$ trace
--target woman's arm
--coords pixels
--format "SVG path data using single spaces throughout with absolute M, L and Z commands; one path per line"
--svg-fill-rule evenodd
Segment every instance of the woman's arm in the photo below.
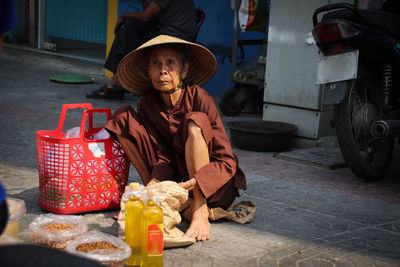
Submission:
M 131 18 L 135 18 L 140 20 L 144 22 L 149 22 L 154 19 L 156 15 L 163 9 L 154 2 L 153 1 L 149 3 L 148 5 L 146 0 L 142 0 L 143 12 L 124 13 L 120 16 L 116 24 L 114 32 L 116 34 L 124 23 L 126 19 Z
M 184 182 L 179 183 L 180 186 L 187 190 L 191 191 L 195 189 L 198 189 L 199 188 L 197 182 L 195 178 L 192 178 Z

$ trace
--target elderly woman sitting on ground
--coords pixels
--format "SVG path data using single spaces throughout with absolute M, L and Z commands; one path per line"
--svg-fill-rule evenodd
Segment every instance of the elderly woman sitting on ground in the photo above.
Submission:
M 129 54 L 121 61 L 117 71 L 122 86 L 127 90 L 142 96 L 137 105 L 137 112 L 130 106 L 122 106 L 116 111 L 106 127 L 121 144 L 129 159 L 137 170 L 144 184 L 149 185 L 160 181 L 173 180 L 189 191 L 193 200 L 192 221 L 185 235 L 198 240 L 206 240 L 210 238 L 209 208 L 219 207 L 226 209 L 231 205 L 238 194 L 239 189 L 245 189 L 246 185 L 245 176 L 239 168 L 237 159 L 233 152 L 213 98 L 198 86 L 205 83 L 216 73 L 217 63 L 212 53 L 203 46 L 165 35 L 161 35 L 149 41 Z

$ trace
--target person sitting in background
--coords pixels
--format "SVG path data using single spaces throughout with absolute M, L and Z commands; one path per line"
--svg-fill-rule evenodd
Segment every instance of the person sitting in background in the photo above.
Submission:
M 118 85 L 118 75 L 115 74 L 119 63 L 124 56 L 135 49 L 148 40 L 160 34 L 165 34 L 189 41 L 193 41 L 197 28 L 196 24 L 197 20 L 195 8 L 193 0 L 153 0 L 148 3 L 147 0 L 142 0 L 143 12 L 125 13 L 120 16 L 115 27 L 115 38 L 108 56 L 105 63 L 105 68 L 114 73 L 112 80 L 106 85 L 97 90 L 87 93 L 87 97 L 91 98 L 112 99 L 122 99 L 124 95 L 124 89 Z
M 206 240 L 210 238 L 209 208 L 221 207 L 226 210 L 239 194 L 240 189 L 246 189 L 246 177 L 239 167 L 237 157 L 233 154 L 230 142 L 213 98 L 204 90 L 198 87 L 210 80 L 217 70 L 217 63 L 212 53 L 201 45 L 165 35 L 161 35 L 150 40 L 122 59 L 117 70 L 119 81 L 126 90 L 142 96 L 137 105 L 137 112 L 129 105 L 122 106 L 114 112 L 112 119 L 108 121 L 105 127 L 114 138 L 118 140 L 131 162 L 137 170 L 144 184 L 151 185 L 160 181 L 173 180 L 189 191 L 193 200 L 191 225 L 184 235 L 199 240 Z

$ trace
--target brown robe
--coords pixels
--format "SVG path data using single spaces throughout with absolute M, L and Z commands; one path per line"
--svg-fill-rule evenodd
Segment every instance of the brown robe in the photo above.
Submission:
M 151 172 L 151 178 L 156 178 L 161 181 L 168 180 L 179 182 L 189 180 L 185 159 L 185 147 L 188 131 L 188 123 L 190 119 L 201 128 L 209 151 L 210 163 L 201 168 L 194 176 L 202 193 L 206 199 L 209 207 L 217 207 L 228 208 L 238 194 L 238 189 L 246 189 L 246 183 L 245 176 L 238 166 L 237 157 L 233 154 L 231 146 L 214 100 L 207 92 L 196 85 L 189 84 L 182 92 L 178 101 L 174 107 L 168 108 L 157 91 L 151 91 L 140 99 L 137 105 L 137 114 L 131 106 L 122 106 L 113 114 L 113 118 L 107 123 L 106 128 L 113 133 L 128 138 L 137 148 L 141 157 Z

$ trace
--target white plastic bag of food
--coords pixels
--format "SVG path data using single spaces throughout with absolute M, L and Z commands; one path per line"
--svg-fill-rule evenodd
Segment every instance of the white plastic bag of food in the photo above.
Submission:
M 30 223 L 29 227 L 32 233 L 30 238 L 30 242 L 36 244 L 44 245 L 50 247 L 61 250 L 65 250 L 68 243 L 72 240 L 87 232 L 87 223 L 83 216 L 65 215 L 46 214 L 38 216 L 35 220 Z
M 131 248 L 125 242 L 118 238 L 114 236 L 107 234 L 101 232 L 96 230 L 92 230 L 74 240 L 69 243 L 66 249 L 67 252 L 72 253 L 76 255 L 85 257 L 96 261 L 106 265 L 114 267 L 123 266 L 128 258 L 131 254 Z

